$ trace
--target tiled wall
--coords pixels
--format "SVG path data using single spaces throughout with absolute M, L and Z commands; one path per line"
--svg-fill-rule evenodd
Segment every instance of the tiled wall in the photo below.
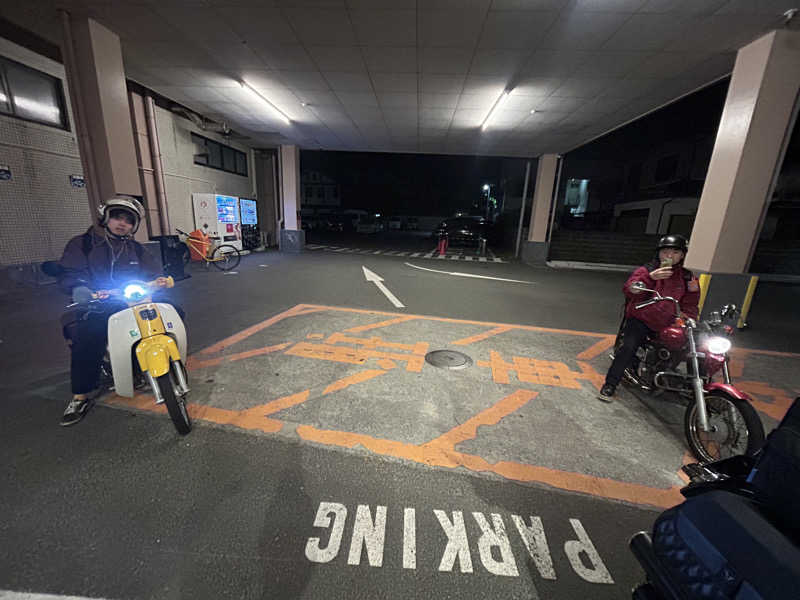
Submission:
M 58 258 L 68 240 L 86 229 L 91 221 L 86 188 L 71 187 L 69 175 L 83 175 L 74 128 L 74 119 L 70 110 L 69 119 L 72 132 L 0 115 L 0 165 L 10 167 L 12 179 L 0 182 L 0 265 L 15 265 L 33 263 Z M 0 55 L 4 56 L 60 78 L 64 79 L 63 66 L 0 38 Z
M 156 111 L 156 121 L 162 157 L 162 161 L 169 212 L 170 225 L 174 234 L 175 227 L 189 232 L 195 228 L 191 197 L 192 193 L 216 193 L 253 198 L 253 180 L 255 176 L 252 155 L 248 148 L 210 132 L 201 130 L 190 121 L 157 106 Z M 235 148 L 246 153 L 248 157 L 248 177 L 233 174 L 200 165 L 195 165 L 193 160 L 195 148 L 191 140 L 191 132 Z

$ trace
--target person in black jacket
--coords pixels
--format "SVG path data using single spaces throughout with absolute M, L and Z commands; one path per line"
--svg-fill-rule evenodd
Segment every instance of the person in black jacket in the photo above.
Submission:
M 165 287 L 168 279 L 159 276 L 161 267 L 133 237 L 144 217 L 144 209 L 137 199 L 117 195 L 99 206 L 100 217 L 97 224 L 89 228 L 86 232 L 71 239 L 66 246 L 60 261 L 63 270 L 58 283 L 64 292 L 75 297 L 95 294 L 98 299 L 107 300 L 90 311 L 85 311 L 65 328 L 71 343 L 71 372 L 72 398 L 66 406 L 61 422 L 62 427 L 78 423 L 91 407 L 99 392 L 98 385 L 101 365 L 107 344 L 107 322 L 109 317 L 127 305 L 111 298 L 113 290 L 131 279 L 156 280 L 160 286 Z

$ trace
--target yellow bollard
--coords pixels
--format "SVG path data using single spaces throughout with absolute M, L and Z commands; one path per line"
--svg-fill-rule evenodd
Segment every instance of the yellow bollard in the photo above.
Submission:
M 710 283 L 711 279 L 711 274 L 702 274 L 699 276 L 700 296 L 698 307 L 698 313 L 702 313 L 703 307 L 707 296 Z
M 740 329 L 747 327 L 746 319 L 750 310 L 754 294 L 759 280 L 759 276 L 751 276 L 745 296 L 742 305 L 741 314 L 737 324 L 737 328 Z

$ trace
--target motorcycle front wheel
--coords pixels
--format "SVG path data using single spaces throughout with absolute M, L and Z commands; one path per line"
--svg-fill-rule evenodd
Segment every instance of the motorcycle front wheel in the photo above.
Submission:
M 693 453 L 701 462 L 710 462 L 738 455 L 752 455 L 763 446 L 765 438 L 763 426 L 757 413 L 750 403 L 721 392 L 715 392 L 705 396 L 709 431 L 703 431 L 700 425 L 696 403 L 692 402 L 686 409 L 684 422 L 686 439 Z
M 170 417 L 178 433 L 182 435 L 188 434 L 192 430 L 192 425 L 185 402 L 185 397 L 176 393 L 177 382 L 174 373 L 171 371 L 161 376 L 157 377 L 156 381 Z

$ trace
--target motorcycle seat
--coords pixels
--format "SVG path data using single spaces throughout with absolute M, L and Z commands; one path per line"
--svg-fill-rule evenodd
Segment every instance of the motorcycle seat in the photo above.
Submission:
M 683 503 L 661 514 L 654 525 L 652 546 L 654 553 L 673 581 L 677 582 L 687 598 L 709 599 L 766 600 L 787 598 L 787 590 L 795 590 L 800 577 L 800 548 L 768 518 L 760 505 L 740 495 L 724 491 L 714 491 L 689 498 Z

